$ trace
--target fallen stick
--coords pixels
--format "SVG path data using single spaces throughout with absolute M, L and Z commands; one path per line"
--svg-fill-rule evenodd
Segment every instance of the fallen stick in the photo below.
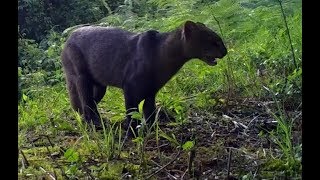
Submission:
M 177 159 L 181 152 L 180 150 L 175 157 L 169 162 L 153 173 L 149 175 L 146 179 L 149 179 L 150 178 L 161 171 L 162 170 L 172 163 Z

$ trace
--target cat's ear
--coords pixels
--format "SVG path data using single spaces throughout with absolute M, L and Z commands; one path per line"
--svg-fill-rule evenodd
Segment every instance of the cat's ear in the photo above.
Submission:
M 188 20 L 188 22 L 187 20 L 184 24 L 182 33 L 182 37 L 187 40 L 190 39 L 191 35 L 192 37 L 192 32 L 194 32 L 197 28 L 197 27 L 196 23 L 193 22 Z

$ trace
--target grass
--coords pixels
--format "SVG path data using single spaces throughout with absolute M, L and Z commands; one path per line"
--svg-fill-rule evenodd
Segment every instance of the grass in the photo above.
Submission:
M 140 31 L 152 28 L 162 31 L 171 30 L 187 19 L 204 22 L 219 33 L 223 33 L 228 49 L 228 56 L 220 61 L 217 66 L 211 67 L 196 59 L 190 61 L 161 89 L 156 98 L 158 120 L 154 125 L 154 129 L 133 139 L 124 139 L 125 133 L 118 124 L 125 118 L 124 99 L 121 89 L 110 87 L 99 105 L 99 111 L 102 117 L 110 120 L 109 124 L 104 126 L 102 131 L 90 130 L 81 120 L 80 116 L 71 109 L 64 81 L 51 86 L 45 85 L 44 71 L 37 72 L 28 76 L 19 75 L 24 83 L 21 100 L 18 105 L 19 119 L 18 147 L 20 151 L 18 162 L 18 173 L 19 179 L 34 178 L 44 178 L 70 179 L 97 177 L 101 179 L 116 179 L 127 178 L 142 179 L 149 176 L 155 178 L 178 176 L 188 178 L 201 175 L 210 179 L 216 177 L 222 178 L 226 176 L 227 163 L 231 163 L 231 175 L 243 179 L 266 178 L 280 178 L 301 179 L 301 130 L 298 123 L 301 119 L 299 106 L 301 98 L 301 68 L 296 70 L 291 53 L 291 44 L 295 55 L 297 67 L 301 67 L 302 58 L 301 45 L 301 1 L 283 1 L 283 6 L 292 42 L 289 42 L 281 10 L 277 2 L 259 3 L 252 0 L 241 1 L 221 0 L 216 3 L 207 4 L 189 0 L 182 4 L 178 1 L 151 1 L 147 2 L 158 7 L 159 11 L 155 16 L 146 16 L 140 17 L 114 14 L 103 20 L 130 30 Z M 160 118 L 162 110 L 175 119 L 164 122 Z M 226 151 L 231 146 L 234 150 L 232 160 L 228 159 Z M 277 125 L 269 130 L 264 130 L 270 126 L 264 122 L 277 121 Z M 211 16 L 213 14 L 219 20 L 221 31 L 217 23 Z M 268 87 L 271 94 L 262 87 Z M 287 108 L 289 103 L 294 108 Z M 195 158 L 190 157 L 195 152 Z M 160 11 L 166 7 L 166 11 Z
M 181 138 L 181 132 L 171 129 L 180 129 L 186 125 L 175 125 L 173 121 L 170 128 L 169 124 L 164 128 L 159 122 L 155 125 L 156 129 L 145 136 L 141 136 L 124 144 L 123 138 L 124 134 L 115 123 L 105 127 L 102 131 L 97 132 L 88 130 L 86 126 L 82 122 L 78 114 L 72 111 L 69 107 L 67 99 L 60 100 L 67 96 L 66 92 L 57 93 L 47 93 L 59 91 L 62 87 L 59 85 L 57 86 L 42 90 L 48 94 L 45 103 L 48 107 L 49 103 L 57 109 L 62 109 L 54 117 L 50 111 L 45 111 L 43 106 L 35 106 L 34 104 L 40 105 L 41 99 L 30 99 L 21 106 L 19 111 L 29 115 L 19 116 L 19 148 L 24 151 L 31 166 L 24 168 L 21 163 L 22 159 L 21 154 L 19 160 L 20 178 L 25 178 L 32 174 L 32 177 L 41 177 L 47 175 L 42 169 L 53 174 L 54 171 L 57 177 L 63 178 L 62 170 L 68 178 L 87 177 L 88 173 L 82 171 L 85 169 L 90 170 L 90 176 L 104 178 L 117 178 L 123 175 L 123 169 L 127 169 L 129 174 L 142 178 L 150 173 L 150 158 L 158 157 L 164 165 L 169 155 L 163 152 L 177 151 L 182 148 L 186 149 L 191 140 Z M 271 135 L 265 138 L 271 138 L 274 142 L 273 148 L 282 150 L 279 152 L 270 150 L 265 158 L 265 163 L 263 163 L 264 171 L 261 170 L 262 177 L 269 177 L 268 172 L 286 172 L 288 177 L 295 177 L 297 172 L 301 171 L 301 161 L 299 161 L 299 151 L 292 151 L 300 144 L 292 144 L 291 135 L 291 124 L 286 124 L 285 115 L 280 113 L 280 115 L 274 115 L 274 119 L 278 121 L 279 127 L 275 129 Z M 198 153 L 204 151 L 208 156 L 218 157 L 224 154 L 223 152 L 225 140 L 221 140 L 220 144 L 215 142 L 213 146 L 203 147 L 194 146 Z M 179 101 L 179 103 L 185 106 L 186 114 L 182 113 L 186 117 L 197 112 L 205 112 L 210 114 L 210 110 L 216 109 L 206 105 L 203 109 L 196 105 L 191 106 L 187 108 L 194 100 Z M 102 107 L 111 105 L 104 102 L 115 100 L 114 103 L 124 104 L 114 95 L 120 93 L 116 90 L 111 90 L 103 100 Z M 31 143 L 32 138 L 41 137 L 41 135 L 47 135 L 51 140 L 54 145 L 51 147 L 47 140 L 43 137 L 35 143 Z M 47 121 L 38 122 L 28 120 L 30 116 L 36 117 L 36 114 Z M 218 119 L 214 120 L 209 117 L 203 117 L 199 116 L 199 118 L 209 119 L 208 123 L 216 123 L 222 121 Z M 108 112 L 102 115 L 102 117 L 110 117 L 121 110 L 116 111 L 115 108 L 112 113 Z M 59 152 L 58 160 L 54 160 L 50 155 Z M 228 127 L 229 120 L 223 120 L 223 125 L 218 127 Z M 171 107 L 179 106 L 176 104 L 172 106 L 163 105 L 161 106 L 169 111 Z M 71 159 L 66 155 L 71 152 L 77 154 Z M 154 142 L 153 146 L 154 150 L 145 149 L 150 146 L 150 142 Z M 168 143 L 169 148 L 164 149 L 158 148 Z M 188 164 L 188 156 L 184 155 L 185 161 L 184 163 Z M 165 94 L 167 99 L 173 98 L 169 94 Z M 179 111 L 175 111 L 173 114 L 179 117 Z M 208 150 L 214 147 L 219 151 Z M 63 170 L 55 167 L 59 164 Z M 55 124 L 50 124 L 50 117 Z M 187 154 L 191 151 L 187 150 L 183 153 Z M 69 109 L 69 112 L 64 111 L 63 109 Z M 211 115 L 216 116 L 213 110 Z M 254 148 L 249 146 L 245 148 L 250 149 Z M 201 98 L 208 100 L 207 96 Z M 261 151 L 261 149 L 253 149 L 257 151 Z M 216 105 L 218 110 L 220 105 Z M 166 130 L 169 126 L 170 131 Z M 91 167 L 88 162 L 93 164 Z M 114 122 L 118 121 L 117 117 Z
M 295 119 L 289 117 L 285 109 L 281 108 L 281 103 L 276 97 L 273 92 L 269 89 L 265 87 L 268 92 L 272 94 L 273 98 L 276 103 L 276 107 L 277 113 L 272 112 L 269 108 L 269 111 L 277 122 L 277 127 L 274 131 L 269 132 L 274 143 L 278 145 L 282 153 L 278 157 L 274 157 L 273 160 L 270 160 L 269 168 L 273 170 L 283 171 L 286 176 L 291 176 L 297 171 L 301 171 L 301 156 L 302 150 L 301 148 L 302 144 L 297 144 L 295 147 L 292 143 L 293 138 L 292 133 L 293 124 Z

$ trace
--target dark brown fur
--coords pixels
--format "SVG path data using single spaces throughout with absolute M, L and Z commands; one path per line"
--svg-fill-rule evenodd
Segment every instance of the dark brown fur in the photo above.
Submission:
M 94 26 L 83 27 L 76 30 L 72 33 L 66 43 L 62 53 L 62 61 L 66 78 L 67 85 L 72 107 L 85 117 L 83 118 L 88 122 L 93 122 L 94 125 L 100 126 L 100 119 L 96 105 L 100 102 L 104 95 L 108 85 L 117 87 L 123 89 L 125 98 L 125 105 L 128 113 L 137 110 L 138 104 L 143 100 L 145 100 L 143 108 L 144 115 L 150 124 L 154 121 L 155 99 L 156 94 L 187 61 L 193 58 L 198 58 L 211 65 L 216 65 L 215 58 L 222 58 L 227 54 L 227 50 L 222 40 L 218 35 L 201 23 L 195 23 L 191 21 L 187 21 L 183 26 L 171 32 L 166 33 L 162 33 L 152 30 L 141 33 L 134 33 L 116 28 L 110 28 Z M 134 129 L 138 124 L 134 120 L 132 126 Z M 127 123 L 131 121 L 131 117 L 127 115 Z

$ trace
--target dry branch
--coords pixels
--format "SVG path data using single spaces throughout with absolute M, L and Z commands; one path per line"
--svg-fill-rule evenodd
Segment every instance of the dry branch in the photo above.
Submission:
M 155 175 L 165 168 L 172 163 L 178 158 L 181 153 L 181 151 L 179 151 L 175 157 L 169 162 L 153 173 L 146 177 L 148 178 L 145 179 L 148 179 Z

